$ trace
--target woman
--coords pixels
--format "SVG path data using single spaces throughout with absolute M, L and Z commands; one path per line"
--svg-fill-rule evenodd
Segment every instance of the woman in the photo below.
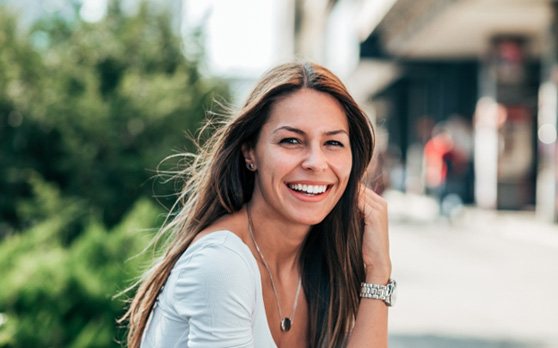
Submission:
M 124 319 L 129 321 L 128 346 L 136 347 L 387 347 L 387 309 L 395 282 L 390 282 L 391 266 L 388 243 L 387 208 L 384 200 L 361 183 L 373 151 L 373 132 L 369 121 L 337 77 L 320 65 L 292 63 L 278 66 L 264 75 L 238 114 L 220 129 L 207 150 L 200 153 L 192 166 L 181 196 L 181 209 L 166 228 L 174 233 L 163 257 L 144 277 Z

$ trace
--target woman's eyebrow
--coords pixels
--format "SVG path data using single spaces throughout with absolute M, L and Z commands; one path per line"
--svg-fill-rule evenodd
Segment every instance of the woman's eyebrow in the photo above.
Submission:
M 346 130 L 340 129 L 338 130 L 336 130 L 325 132 L 326 135 L 333 135 L 342 134 L 342 133 L 348 136 L 349 136 L 348 132 Z
M 281 130 L 285 130 L 296 133 L 301 135 L 305 135 L 306 134 L 303 130 L 296 128 L 288 126 L 283 126 L 274 130 L 272 133 L 275 133 Z M 329 136 L 343 133 L 348 136 L 348 132 L 347 131 L 342 129 L 337 129 L 339 130 L 334 130 L 325 132 L 324 134 Z
M 293 132 L 301 135 L 305 135 L 306 134 L 303 130 L 296 128 L 288 126 L 283 126 L 274 130 L 273 133 L 275 133 L 281 130 L 285 130 Z

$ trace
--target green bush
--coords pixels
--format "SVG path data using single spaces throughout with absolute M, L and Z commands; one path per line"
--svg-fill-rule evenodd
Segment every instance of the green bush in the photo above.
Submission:
M 59 237 L 71 219 L 68 215 L 53 216 L 29 230 L 9 237 L 0 246 L 0 277 L 2 284 L 0 295 L 0 311 L 6 320 L 0 327 L 0 347 L 102 347 L 119 346 L 115 339 L 124 335 L 117 329 L 116 318 L 123 314 L 124 298 L 113 298 L 113 296 L 126 288 L 148 264 L 152 257 L 150 252 L 140 253 L 148 244 L 153 234 L 153 229 L 160 221 L 160 212 L 148 200 L 139 200 L 122 222 L 110 230 L 105 229 L 99 221 L 92 219 L 82 234 L 68 246 L 64 246 Z

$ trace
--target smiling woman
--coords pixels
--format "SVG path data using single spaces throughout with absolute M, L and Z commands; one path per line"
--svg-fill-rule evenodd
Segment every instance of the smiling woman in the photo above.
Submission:
M 244 106 L 214 137 L 208 151 L 200 154 L 192 165 L 179 202 L 181 210 L 161 232 L 172 232 L 166 252 L 141 281 L 124 320 L 129 320 L 128 346 L 133 347 L 341 347 L 387 347 L 387 311 L 395 285 L 390 279 L 391 267 L 389 252 L 386 202 L 378 195 L 362 185 L 364 174 L 372 156 L 374 140 L 371 124 L 337 77 L 324 67 L 308 63 L 292 63 L 273 68 L 260 80 Z

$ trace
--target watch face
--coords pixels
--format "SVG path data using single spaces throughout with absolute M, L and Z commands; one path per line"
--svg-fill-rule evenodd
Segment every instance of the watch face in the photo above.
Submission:
M 390 306 L 393 306 L 397 301 L 397 291 L 395 287 L 394 286 L 392 293 L 390 297 Z
M 388 295 L 389 302 L 389 306 L 393 306 L 396 303 L 397 299 L 397 285 L 395 281 L 391 281 L 388 285 L 389 289 L 389 297 Z

